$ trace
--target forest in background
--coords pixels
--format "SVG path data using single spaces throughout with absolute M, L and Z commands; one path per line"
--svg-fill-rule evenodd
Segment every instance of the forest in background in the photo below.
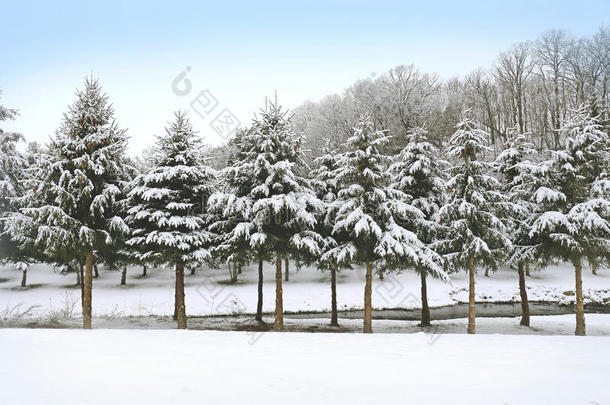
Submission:
M 580 38 L 560 29 L 544 32 L 535 40 L 517 43 L 500 53 L 492 66 L 476 69 L 462 78 L 449 78 L 445 80 L 433 73 L 422 72 L 414 65 L 397 66 L 378 76 L 359 80 L 339 94 L 331 94 L 316 102 L 308 101 L 293 110 L 295 128 L 304 135 L 304 147 L 309 164 L 324 153 L 324 148 L 342 150 L 362 114 L 369 114 L 378 129 L 384 129 L 392 138 L 389 153 L 396 153 L 406 145 L 405 134 L 412 128 L 425 126 L 437 147 L 441 147 L 447 142 L 464 110 L 471 108 L 475 120 L 481 123 L 489 134 L 494 158 L 502 151 L 512 128 L 526 134 L 540 152 L 559 149 L 561 145 L 559 134 L 562 120 L 567 118 L 569 111 L 585 103 L 591 105 L 606 133 L 610 128 L 610 28 L 603 26 L 592 36 Z M 214 168 L 224 167 L 234 149 L 221 146 L 210 149 Z

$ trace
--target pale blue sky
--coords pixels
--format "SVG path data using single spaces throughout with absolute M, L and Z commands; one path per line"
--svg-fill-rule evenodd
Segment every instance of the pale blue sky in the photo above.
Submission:
M 7 127 L 21 131 L 30 140 L 45 141 L 58 125 L 76 87 L 82 87 L 83 77 L 91 73 L 98 76 L 115 107 L 119 124 L 128 128 L 134 152 L 154 142 L 153 134 L 160 133 L 173 110 L 188 107 L 189 102 L 199 90 L 209 89 L 219 102 L 219 108 L 230 108 L 242 122 L 248 121 L 264 102 L 264 97 L 277 91 L 280 103 L 290 107 L 340 91 L 357 79 L 383 72 L 396 65 L 413 63 L 422 70 L 437 73 L 444 77 L 464 74 L 480 66 L 489 67 L 499 52 L 516 42 L 533 39 L 546 30 L 560 27 L 577 36 L 591 35 L 603 24 L 610 24 L 610 0 L 552 1 L 343 1 L 310 1 L 298 6 L 289 2 L 192 1 L 182 2 L 133 1 L 129 2 L 86 2 L 0 1 L 0 88 L 3 92 L 0 104 L 21 110 L 21 117 Z M 189 97 L 179 97 L 171 91 L 172 80 L 188 66 L 193 91 Z M 203 119 L 192 113 L 194 124 L 208 142 L 219 143 L 219 138 Z

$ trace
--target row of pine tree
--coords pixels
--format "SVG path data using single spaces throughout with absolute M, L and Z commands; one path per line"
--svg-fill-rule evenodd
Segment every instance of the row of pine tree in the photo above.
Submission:
M 310 169 L 304 162 L 303 136 L 294 129 L 290 114 L 276 103 L 268 103 L 246 128 L 238 130 L 230 142 L 236 148 L 226 168 L 218 171 L 208 166 L 200 139 L 183 111 L 177 113 L 157 141 L 147 166 L 143 167 L 125 154 L 128 136 L 115 122 L 113 109 L 97 80 L 88 79 L 48 145 L 21 153 L 15 148 L 22 136 L 0 130 L 0 193 L 2 260 L 25 266 L 35 261 L 81 270 L 83 328 L 92 328 L 92 278 L 98 262 L 116 270 L 131 265 L 163 265 L 175 268 L 175 316 L 178 328 L 187 328 L 184 288 L 184 268 L 232 266 L 234 270 L 248 263 L 258 263 L 258 301 L 256 319 L 262 321 L 263 263 L 274 263 L 276 271 L 274 330 L 283 330 L 282 262 L 314 265 L 331 273 L 331 325 L 337 325 L 336 272 L 365 265 L 364 308 L 364 333 L 372 332 L 372 274 L 415 269 L 421 276 L 422 326 L 430 325 L 426 281 L 428 276 L 448 279 L 450 272 L 465 270 L 469 276 L 469 308 L 468 333 L 475 333 L 475 272 L 509 265 L 518 272 L 523 311 L 522 324 L 530 326 L 524 269 L 562 260 L 573 264 L 575 273 L 576 335 L 585 335 L 585 326 L 581 275 L 584 262 L 596 269 L 610 261 L 610 140 L 586 105 L 574 111 L 558 131 L 565 147 L 540 155 L 525 134 L 513 129 L 502 153 L 493 161 L 487 160 L 489 136 L 466 110 L 442 152 L 429 141 L 426 129 L 418 126 L 403 134 L 388 134 L 363 115 L 342 150 L 325 150 Z M 390 136 L 403 137 L 404 149 L 394 156 L 387 155 Z M 0 120 L 13 119 L 17 112 L 0 107 Z

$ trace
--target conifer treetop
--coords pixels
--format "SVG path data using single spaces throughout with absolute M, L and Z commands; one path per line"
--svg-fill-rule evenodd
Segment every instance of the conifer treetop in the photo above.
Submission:
M 394 177 L 392 187 L 403 192 L 409 197 L 412 204 L 423 212 L 426 220 L 430 220 L 435 217 L 444 199 L 445 180 L 443 173 L 449 163 L 441 159 L 439 150 L 429 141 L 427 130 L 423 127 L 417 127 L 407 132 L 405 137 L 406 145 L 395 158 L 390 170 Z
M 502 183 L 501 189 L 508 201 L 507 206 L 511 208 L 506 213 L 504 220 L 507 225 L 509 234 L 513 243 L 513 250 L 509 262 L 515 264 L 537 261 L 528 236 L 529 230 L 527 221 L 536 207 L 531 197 L 543 182 L 544 174 L 544 169 L 532 160 L 538 156 L 534 145 L 527 140 L 528 134 L 520 133 L 515 126 L 509 129 L 509 135 L 505 145 L 505 149 L 496 157 L 495 168 L 498 173 Z
M 249 200 L 242 205 L 249 208 L 248 216 L 239 226 L 239 232 L 247 232 L 250 248 L 262 255 L 263 251 L 269 260 L 288 257 L 304 258 L 318 255 L 320 251 L 321 237 L 314 230 L 316 222 L 315 213 L 321 207 L 321 203 L 307 186 L 305 180 L 296 172 L 304 164 L 301 150 L 302 137 L 296 133 L 291 121 L 291 116 L 276 103 L 269 103 L 252 122 L 249 130 L 241 134 L 239 156 L 234 168 L 228 172 L 233 180 L 244 182 L 236 188 Z
M 20 174 L 25 167 L 26 163 L 22 155 L 16 148 L 17 143 L 24 140 L 23 136 L 17 132 L 5 131 L 0 127 L 0 200 L 0 216 L 9 209 L 9 198 L 14 198 L 19 194 L 18 189 L 20 186 Z M 0 121 L 14 120 L 18 114 L 17 110 L 6 108 L 0 104 Z M 0 89 L 0 97 L 2 93 Z
M 137 251 L 137 257 L 145 262 L 173 265 L 179 264 L 188 265 L 201 263 L 211 259 L 210 245 L 213 236 L 206 228 L 207 214 L 208 208 L 205 202 L 212 193 L 215 182 L 215 171 L 201 161 L 200 140 L 197 136 L 184 112 L 175 112 L 174 118 L 165 129 L 165 134 L 158 137 L 153 160 L 155 165 L 132 181 L 129 193 L 130 208 L 127 212 L 127 221 L 133 229 L 131 237 L 125 242 Z
M 333 235 L 332 231 L 341 202 L 337 200 L 340 187 L 337 179 L 336 172 L 341 166 L 341 155 L 335 151 L 325 148 L 325 153 L 314 160 L 315 169 L 311 171 L 310 175 L 312 188 L 320 201 L 322 209 L 318 210 L 316 228 L 318 232 L 323 238 L 322 251 L 327 252 L 339 245 L 338 235 Z M 326 269 L 337 268 L 337 263 L 320 260 L 321 256 L 318 260 L 318 267 Z
M 471 110 L 469 109 L 464 111 L 462 119 L 456 126 L 456 130 L 451 137 L 449 141 L 449 146 L 446 151 L 449 158 L 468 158 L 474 161 L 478 154 L 490 150 L 488 146 L 488 140 L 489 136 L 487 132 L 483 130 L 473 118 Z
M 574 163 L 573 164 L 578 166 L 578 175 L 583 177 L 583 181 L 589 184 L 597 178 L 604 169 L 608 167 L 608 162 L 607 158 L 610 157 L 610 144 L 608 134 L 602 131 L 602 127 L 599 123 L 599 118 L 591 116 L 590 109 L 587 105 L 581 105 L 580 107 L 571 111 L 571 115 L 563 121 L 560 130 L 560 136 L 565 139 L 565 152 L 569 154 Z
M 402 192 L 391 188 L 391 176 L 387 169 L 389 157 L 380 152 L 380 147 L 388 141 L 388 137 L 381 131 L 376 130 L 370 118 L 363 117 L 354 129 L 354 135 L 348 139 L 348 148 L 341 158 L 341 166 L 335 171 L 340 187 L 337 198 L 339 206 L 332 232 L 339 241 L 337 246 L 327 251 L 323 256 L 324 261 L 347 267 L 352 264 L 373 263 L 379 270 L 403 268 L 410 266 L 421 266 L 439 274 L 445 274 L 439 265 L 440 259 L 432 250 L 425 247 L 415 233 L 398 224 L 395 218 L 423 218 L 424 214 L 407 202 L 406 196 Z
M 400 153 L 394 157 L 394 161 L 389 170 L 393 174 L 392 188 L 399 190 L 403 193 L 409 204 L 421 211 L 422 216 L 414 215 L 398 218 L 398 222 L 403 226 L 415 232 L 419 240 L 425 244 L 427 248 L 432 248 L 442 232 L 443 228 L 439 223 L 438 211 L 446 200 L 444 170 L 449 164 L 440 158 L 439 150 L 428 140 L 428 134 L 424 127 L 416 127 L 407 132 L 405 138 L 407 143 Z M 427 270 L 429 269 L 416 267 L 416 270 Z M 433 275 L 438 275 L 434 272 L 429 272 Z
M 18 115 L 18 111 L 17 110 L 8 108 L 1 105 L 0 106 L 0 121 L 13 120 Z M 0 90 L 0 99 L 2 95 L 2 90 Z M 0 131 L 2 131 L 1 128 Z
M 535 253 L 544 263 L 559 258 L 576 264 L 585 257 L 594 264 L 605 258 L 607 260 L 610 247 L 610 202 L 605 196 L 609 151 L 609 138 L 600 128 L 595 117 L 591 117 L 586 108 L 582 107 L 572 112 L 572 116 L 565 120 L 560 132 L 566 136 L 564 149 L 553 152 L 550 160 L 544 162 L 544 184 L 537 189 L 532 198 L 537 207 L 529 222 L 530 226 L 529 237 L 533 240 Z
M 9 261 L 16 263 L 18 267 L 23 267 L 27 259 L 20 250 L 17 245 L 12 239 L 10 233 L 10 218 L 16 213 L 18 206 L 17 201 L 25 189 L 24 179 L 27 163 L 23 155 L 17 148 L 17 144 L 24 139 L 21 134 L 14 132 L 6 132 L 0 128 L 0 262 Z M 17 114 L 16 110 L 9 109 L 0 105 L 0 121 L 14 119 Z
M 440 217 L 443 224 L 448 227 L 447 237 L 439 242 L 439 246 L 449 264 L 455 269 L 467 269 L 471 260 L 476 265 L 483 265 L 496 269 L 512 247 L 511 241 L 506 237 L 506 226 L 500 218 L 506 207 L 507 200 L 500 190 L 500 185 L 496 178 L 490 174 L 491 166 L 489 162 L 478 160 L 478 155 L 487 150 L 488 135 L 470 116 L 468 109 L 451 138 L 447 153 L 453 160 L 452 177 L 447 183 L 450 201 L 441 208 Z
M 5 132 L 0 129 L 0 213 L 8 211 L 12 204 L 10 200 L 17 197 L 21 194 L 23 176 L 23 172 L 26 168 L 26 162 L 22 154 L 17 149 L 17 144 L 25 139 L 21 134 L 14 132 Z
M 97 80 L 86 78 L 85 89 L 76 91 L 76 100 L 64 115 L 61 125 L 52 139 L 45 154 L 46 159 L 39 161 L 31 191 L 26 198 L 29 202 L 21 211 L 30 219 L 29 232 L 16 232 L 23 245 L 36 245 L 48 258 L 61 256 L 65 262 L 68 257 L 83 257 L 87 253 L 113 243 L 113 235 L 123 234 L 129 231 L 121 217 L 117 215 L 117 199 L 120 195 L 126 163 L 124 152 L 128 140 L 124 130 L 119 129 L 113 118 L 113 111 Z

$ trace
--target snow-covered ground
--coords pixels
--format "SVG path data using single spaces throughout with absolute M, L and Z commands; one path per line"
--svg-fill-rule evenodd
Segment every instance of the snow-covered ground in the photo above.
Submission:
M 0 329 L 0 404 L 133 403 L 294 403 L 394 403 L 511 404 L 610 403 L 604 378 L 610 362 L 610 314 L 586 314 L 588 337 L 543 335 L 573 335 L 574 315 L 532 316 L 532 328 L 520 327 L 518 318 L 477 318 L 477 336 L 465 335 L 467 319 L 437 320 L 423 334 L 416 321 L 374 320 L 375 335 L 297 332 L 359 332 L 363 326 L 360 319 L 340 319 L 340 328 L 328 328 L 328 319 L 284 319 L 288 333 L 267 332 L 248 315 L 229 317 L 195 317 L 201 315 L 255 312 L 256 300 L 256 272 L 254 266 L 245 270 L 236 286 L 228 283 L 227 271 L 203 270 L 186 277 L 187 312 L 190 316 L 188 331 L 176 331 L 170 316 L 173 310 L 173 272 L 151 268 L 143 279 L 139 268 L 129 269 L 128 286 L 120 287 L 120 273 L 102 270 L 100 278 L 94 281 L 93 300 L 95 330 Z M 61 276 L 45 266 L 35 266 L 28 274 L 28 289 L 18 288 L 21 274 L 6 267 L 0 269 L 0 311 L 4 326 L 12 324 L 6 320 L 35 305 L 19 322 L 18 326 L 45 326 L 45 322 L 76 328 L 81 326 L 79 288 L 74 287 L 75 275 Z M 283 286 L 286 311 L 326 311 L 330 308 L 329 274 L 305 268 L 297 273 L 293 266 L 290 281 Z M 373 305 L 377 308 L 411 308 L 419 306 L 419 277 L 409 272 L 374 280 Z M 531 300 L 570 303 L 573 299 L 573 270 L 566 265 L 535 273 L 527 279 Z M 477 279 L 478 301 L 518 301 L 517 276 L 511 270 L 502 270 L 487 278 L 480 274 Z M 454 274 L 450 284 L 429 280 L 430 305 L 441 306 L 465 301 L 466 275 Z M 338 292 L 340 309 L 362 309 L 363 271 L 344 271 L 339 277 Z M 584 274 L 586 301 L 609 305 L 610 271 L 598 275 Z M 265 265 L 265 311 L 272 312 L 274 303 L 273 266 Z
M 149 269 L 147 278 L 141 278 L 141 268 L 129 268 L 126 286 L 120 287 L 120 273 L 101 269 L 101 276 L 93 282 L 93 316 L 121 317 L 125 316 L 168 315 L 173 313 L 174 290 L 173 272 L 166 269 Z M 0 268 L 0 313 L 18 312 L 31 308 L 32 317 L 46 317 L 73 310 L 74 316 L 80 313 L 80 290 L 75 285 L 75 274 L 61 275 L 48 266 L 36 265 L 28 273 L 28 288 L 22 290 L 19 286 L 21 274 L 6 266 Z M 198 270 L 195 275 L 186 275 L 187 314 L 191 316 L 236 313 L 254 313 L 256 309 L 257 272 L 254 265 L 244 269 L 237 284 L 230 284 L 227 270 Z M 284 309 L 289 312 L 308 311 L 328 311 L 330 307 L 330 275 L 310 268 L 297 271 L 292 264 L 290 275 L 291 280 L 284 284 Z M 420 290 L 419 277 L 411 271 L 386 276 L 383 281 L 375 278 L 373 285 L 373 308 L 416 308 L 420 306 Z M 566 264 L 535 272 L 527 280 L 529 301 L 543 301 L 567 304 L 573 303 L 574 277 L 572 268 Z M 481 272 L 477 276 L 477 302 L 520 302 L 516 272 L 505 268 L 485 278 Z M 452 285 L 433 278 L 427 283 L 430 306 L 450 305 L 458 302 L 467 302 L 467 279 L 465 273 L 452 274 Z M 338 276 L 338 297 L 339 309 L 361 309 L 363 305 L 363 269 L 341 272 Z M 585 302 L 610 305 L 610 271 L 602 270 L 598 276 L 586 271 L 583 275 Z M 265 264 L 264 311 L 272 312 L 274 308 L 274 269 L 271 264 Z
M 574 336 L 575 316 L 571 314 L 559 315 L 532 316 L 530 328 L 521 326 L 519 317 L 476 318 L 476 334 L 528 335 L 559 335 Z M 420 321 L 377 319 L 373 320 L 374 333 L 387 333 L 410 334 L 424 331 L 430 342 L 432 343 L 446 334 L 465 334 L 467 329 L 467 317 L 448 320 L 433 320 L 432 326 L 423 328 L 418 325 Z M 188 328 L 193 330 L 247 331 L 249 340 L 255 341 L 269 335 L 273 324 L 273 315 L 263 316 L 265 323 L 261 325 L 250 316 L 189 317 Z M 288 315 L 284 317 L 286 332 L 339 333 L 349 332 L 356 333 L 362 332 L 363 319 L 339 319 L 340 327 L 329 327 L 329 317 L 294 318 Z M 93 325 L 95 329 L 138 329 L 159 330 L 176 329 L 176 322 L 169 316 L 105 317 L 94 318 Z M 2 323 L 5 328 L 26 327 L 59 328 L 78 329 L 82 328 L 82 321 L 79 316 L 68 319 L 63 318 L 53 321 L 41 320 L 24 320 Z M 610 336 L 610 314 L 586 314 L 587 336 Z
M 610 364 L 610 339 L 601 337 L 465 335 L 446 335 L 431 344 L 425 334 L 395 335 L 269 333 L 253 345 L 245 332 L 102 330 L 50 330 L 0 329 L 0 404 L 145 404 L 190 403 L 231 404 L 259 403 L 272 404 L 329 403 L 340 404 L 531 404 L 608 404 L 607 371 Z

